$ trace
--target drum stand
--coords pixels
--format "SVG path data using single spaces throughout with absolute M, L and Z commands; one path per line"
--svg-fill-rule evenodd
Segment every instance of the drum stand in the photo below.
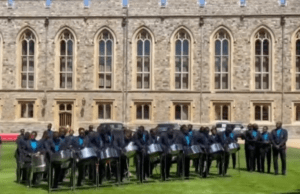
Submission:
M 182 153 L 182 166 L 181 164 L 182 168 L 182 180 L 186 179 L 185 178 L 185 155 L 186 154 Z
M 240 155 L 238 150 L 238 165 L 239 177 L 240 175 Z

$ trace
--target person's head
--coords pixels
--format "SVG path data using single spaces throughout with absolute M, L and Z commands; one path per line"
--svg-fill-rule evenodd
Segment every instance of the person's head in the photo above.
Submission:
M 282 127 L 282 123 L 283 122 L 279 121 L 277 122 L 276 123 L 276 129 L 280 129 Z
M 256 130 L 258 130 L 258 126 L 255 122 L 253 125 L 253 129 Z
M 188 129 L 186 125 L 182 125 L 180 128 L 180 129 L 183 134 L 187 134 L 188 133 Z
M 192 131 L 193 127 L 193 125 L 189 124 L 188 126 L 188 130 L 191 131 Z
M 143 134 L 143 130 L 139 127 L 137 130 L 137 134 L 138 138 L 142 138 Z
M 170 127 L 167 131 L 167 135 L 172 138 L 174 133 L 174 132 L 173 128 Z
M 212 135 L 216 135 L 217 133 L 216 127 L 214 125 L 211 129 L 211 131 Z
M 124 131 L 124 135 L 126 139 L 131 139 L 132 137 L 132 131 L 131 130 L 125 129 Z
M 151 128 L 153 129 L 150 129 L 150 134 L 151 136 L 155 136 L 156 134 L 156 133 L 155 129 Z
M 247 127 L 249 129 L 247 130 L 252 130 L 253 128 L 253 126 L 250 122 Z
M 231 133 L 232 129 L 230 125 L 226 125 L 225 133 L 227 134 Z
M 75 135 L 74 134 L 74 130 L 70 129 L 69 134 L 71 136 Z
M 32 131 L 31 134 L 31 139 L 36 139 L 37 135 L 37 132 L 36 131 Z
M 59 136 L 63 137 L 64 136 L 66 135 L 66 129 L 63 127 L 59 127 Z
M 59 138 L 59 132 L 55 131 L 54 133 L 53 131 L 53 140 L 58 140 Z
M 205 127 L 204 130 L 204 134 L 208 135 L 209 133 L 209 127 Z
M 24 135 L 25 131 L 25 129 L 21 129 L 20 131 L 20 135 Z
M 106 134 L 111 135 L 111 130 L 112 132 L 110 125 L 107 125 L 105 128 Z
M 93 127 L 94 129 L 93 125 L 89 125 L 89 132 L 93 132 Z
M 47 131 L 44 131 L 42 137 L 42 139 L 46 140 L 49 139 L 49 136 Z
M 145 130 L 144 126 L 139 126 L 139 131 L 140 129 L 143 133 Z
M 30 133 L 29 132 L 25 132 L 24 137 L 25 140 L 29 140 L 30 138 Z
M 204 132 L 204 127 L 202 125 L 199 129 L 199 132 L 202 133 Z
M 83 138 L 85 136 L 85 132 L 84 128 L 80 128 L 78 129 L 79 135 L 79 137 Z
M 263 133 L 266 133 L 268 131 L 268 127 L 266 126 L 264 126 L 263 129 Z
M 51 130 L 52 126 L 52 124 L 50 122 L 47 127 L 48 130 Z

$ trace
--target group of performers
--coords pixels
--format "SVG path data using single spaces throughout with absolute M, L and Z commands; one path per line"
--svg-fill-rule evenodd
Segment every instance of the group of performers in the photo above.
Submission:
M 104 179 L 110 179 L 115 176 L 116 181 L 123 181 L 124 177 L 129 174 L 129 159 L 126 154 L 126 147 L 131 144 L 137 147 L 136 153 L 133 158 L 136 169 L 136 175 L 139 181 L 143 181 L 152 176 L 153 168 L 159 164 L 162 181 L 170 178 L 170 169 L 173 163 L 177 163 L 177 175 L 187 179 L 189 178 L 191 162 L 195 167 L 195 171 L 204 177 L 208 175 L 212 161 L 216 159 L 219 175 L 226 175 L 230 157 L 232 156 L 234 169 L 236 165 L 236 154 L 228 151 L 228 145 L 233 143 L 237 144 L 238 138 L 245 139 L 245 147 L 247 167 L 249 171 L 255 170 L 256 163 L 259 171 L 264 172 L 264 161 L 266 156 L 268 161 L 268 172 L 270 172 L 270 163 L 271 145 L 273 149 L 275 173 L 278 173 L 278 154 L 280 154 L 282 161 L 282 173 L 286 174 L 285 165 L 285 143 L 287 139 L 287 131 L 281 128 L 281 123 L 277 123 L 277 128 L 268 134 L 266 126 L 263 129 L 263 133 L 258 132 L 258 125 L 249 125 L 245 134 L 235 134 L 229 126 L 226 127 L 225 131 L 218 133 L 215 127 L 201 127 L 200 130 L 194 130 L 192 125 L 185 125 L 181 126 L 180 130 L 175 130 L 170 126 L 166 131 L 160 131 L 156 128 L 152 129 L 148 132 L 141 126 L 134 132 L 125 128 L 121 130 L 112 130 L 109 125 L 99 126 L 95 132 L 92 125 L 87 131 L 83 128 L 78 129 L 78 136 L 74 136 L 74 130 L 67 131 L 65 128 L 59 128 L 59 131 L 51 131 L 52 125 L 49 124 L 41 139 L 36 141 L 37 134 L 36 130 L 30 133 L 22 129 L 18 138 L 17 143 L 16 158 L 18 166 L 17 172 L 20 176 L 17 176 L 18 181 L 25 181 L 29 185 L 38 185 L 41 180 L 51 180 L 53 170 L 54 172 L 54 180 L 50 187 L 55 188 L 65 179 L 66 173 L 71 167 L 71 164 L 64 167 L 59 163 L 52 162 L 53 156 L 65 150 L 71 150 L 74 154 L 73 158 L 74 160 L 75 168 L 78 172 L 77 187 L 82 186 L 83 179 L 87 177 L 92 183 L 101 184 Z M 80 151 L 85 148 L 91 148 L 98 153 L 105 152 L 109 148 L 116 150 L 119 159 L 110 161 L 95 158 L 80 160 Z M 33 154 L 45 155 L 47 166 L 51 164 L 51 170 L 40 173 L 39 172 L 31 173 L 31 166 Z M 161 154 L 152 156 L 149 151 L 149 146 L 153 144 L 161 147 Z M 189 152 L 193 147 L 198 146 L 202 150 L 198 157 L 190 157 Z M 179 154 L 173 155 L 169 148 L 173 145 L 181 145 L 183 151 Z M 222 147 L 222 154 L 214 154 L 211 147 L 216 143 Z M 33 174 L 32 178 L 29 174 Z

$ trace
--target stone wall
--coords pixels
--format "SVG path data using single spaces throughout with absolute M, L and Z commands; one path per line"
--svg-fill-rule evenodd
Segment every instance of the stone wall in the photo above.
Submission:
M 212 102 L 225 101 L 231 103 L 231 121 L 247 123 L 253 122 L 253 112 L 251 103 L 255 101 L 272 102 L 271 122 L 262 122 L 258 124 L 273 127 L 276 121 L 283 120 L 284 126 L 289 129 L 292 138 L 300 135 L 300 124 L 294 121 L 295 116 L 294 103 L 300 102 L 299 91 L 293 90 L 294 80 L 294 35 L 300 26 L 300 0 L 287 0 L 287 6 L 279 6 L 278 0 L 255 0 L 247 1 L 247 6 L 241 8 L 238 0 L 208 0 L 204 8 L 200 8 L 196 0 L 184 0 L 168 1 L 166 8 L 161 8 L 158 0 L 129 0 L 129 8 L 122 8 L 122 0 L 90 0 L 90 8 L 84 8 L 83 0 L 54 0 L 49 8 L 45 8 L 45 1 L 39 0 L 16 0 L 11 8 L 7 8 L 7 1 L 0 0 L 0 31 L 2 39 L 1 57 L 2 55 L 0 101 L 1 109 L 0 132 L 17 131 L 21 128 L 43 130 L 49 122 L 54 123 L 57 130 L 57 101 L 66 100 L 74 102 L 74 109 L 73 116 L 74 124 L 73 128 L 86 127 L 90 124 L 98 125 L 102 121 L 95 119 L 96 110 L 95 101 L 100 100 L 113 100 L 113 120 L 126 123 L 129 127 L 134 128 L 139 125 L 144 125 L 150 128 L 161 122 L 173 121 L 172 114 L 172 103 L 182 101 L 190 103 L 190 121 L 180 123 L 192 123 L 196 126 L 214 124 Z M 178 29 L 184 29 L 188 31 L 192 39 L 191 80 L 191 88 L 186 91 L 173 90 L 172 73 L 173 69 L 171 47 L 173 46 L 172 37 Z M 252 38 L 255 32 L 262 28 L 268 30 L 272 36 L 272 86 L 270 91 L 254 91 L 253 71 L 254 51 Z M 215 91 L 213 87 L 212 56 L 214 43 L 211 38 L 218 29 L 225 29 L 231 36 L 232 61 L 231 68 L 231 85 L 229 91 Z M 135 42 L 134 34 L 141 29 L 146 29 L 153 35 L 154 49 L 152 65 L 152 88 L 148 91 L 137 90 L 134 86 L 135 79 L 133 46 Z M 38 42 L 37 59 L 37 87 L 33 90 L 22 90 L 17 82 L 19 64 L 17 52 L 20 46 L 18 37 L 26 29 L 30 29 L 36 34 Z M 115 36 L 113 90 L 100 90 L 96 88 L 95 64 L 97 36 L 102 29 L 109 29 Z M 68 91 L 59 89 L 57 84 L 58 76 L 56 69 L 57 65 L 57 38 L 63 29 L 67 29 L 74 33 L 76 46 L 76 53 L 75 88 Z M 18 101 L 23 99 L 34 99 L 36 115 L 34 119 L 24 120 L 17 117 L 17 111 Z M 151 121 L 136 121 L 134 113 L 135 101 L 151 101 Z M 45 96 L 48 102 L 43 106 L 42 100 Z M 86 101 L 86 106 L 81 105 L 83 97 Z M 49 25 L 44 25 L 48 17 Z M 285 24 L 281 25 L 283 15 Z M 128 23 L 124 26 L 124 17 Z M 45 115 L 41 114 L 45 107 Z

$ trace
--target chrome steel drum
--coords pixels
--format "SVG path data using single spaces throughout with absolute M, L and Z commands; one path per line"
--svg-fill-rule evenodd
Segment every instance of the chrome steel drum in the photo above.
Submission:
M 163 150 L 160 144 L 152 144 L 148 146 L 148 148 L 147 152 L 151 158 L 154 157 L 156 157 L 162 154 L 163 152 Z
M 130 142 L 124 149 L 125 149 L 125 155 L 129 158 L 134 157 L 136 154 L 138 150 L 138 148 L 135 144 L 134 146 L 134 142 Z
M 93 148 L 84 148 L 80 150 L 79 156 L 80 160 L 90 159 L 92 158 L 96 158 L 97 156 L 97 155 Z
M 33 172 L 45 172 L 46 170 L 47 165 L 46 164 L 46 159 L 45 155 L 39 154 L 35 154 L 33 155 L 32 156 L 32 168 Z
M 100 159 L 105 161 L 110 160 L 117 159 L 119 158 L 119 154 L 117 150 L 113 148 L 106 148 L 106 149 L 101 151 L 100 154 Z
M 223 152 L 224 150 L 223 146 L 219 143 L 214 143 L 216 144 L 212 144 L 209 149 L 209 153 L 215 155 L 215 154 L 219 154 Z
M 172 144 L 169 148 L 169 153 L 172 155 L 177 155 L 183 151 L 183 146 L 180 144 Z
M 191 158 L 199 158 L 200 156 L 201 153 L 202 155 L 203 151 L 200 146 L 201 145 L 194 145 L 190 147 L 189 147 L 187 151 L 187 155 Z
M 226 150 L 230 153 L 237 153 L 235 152 L 239 151 L 240 147 L 239 144 L 235 143 L 231 143 L 229 144 L 228 145 L 228 150 Z
M 72 157 L 72 153 L 68 150 L 62 150 L 62 151 L 55 153 L 52 155 L 52 162 L 65 162 L 71 159 Z

